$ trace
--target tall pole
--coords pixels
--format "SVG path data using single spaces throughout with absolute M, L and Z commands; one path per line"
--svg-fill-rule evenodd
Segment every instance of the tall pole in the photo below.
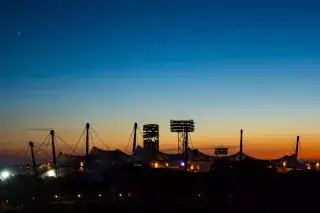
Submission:
M 188 150 L 189 152 L 188 147 L 188 129 L 185 129 L 185 137 L 184 152 L 184 163 L 185 167 L 184 165 L 184 170 L 187 171 L 188 167 Z
M 38 174 L 36 164 L 34 150 L 34 143 L 30 141 L 29 144 L 31 151 L 32 161 L 34 173 L 37 178 Z
M 297 136 L 296 141 L 296 146 L 295 153 L 297 158 L 298 158 L 299 150 L 299 144 L 300 136 Z
M 241 129 L 240 132 L 240 160 L 242 160 L 243 156 L 243 129 Z
M 297 136 L 296 139 L 296 143 L 295 156 L 297 160 L 298 158 L 299 148 L 299 144 L 300 136 Z M 295 171 L 297 169 L 297 165 L 295 163 L 294 168 Z
M 136 132 L 137 134 L 137 123 L 134 123 L 134 134 L 133 143 L 132 152 L 135 152 L 136 148 L 137 137 Z
M 90 155 L 89 154 L 89 131 L 90 125 L 88 122 L 86 125 L 86 156 Z
M 55 133 L 54 130 L 52 130 L 50 131 L 52 143 L 52 151 L 53 165 L 56 166 L 57 160 L 56 162 L 56 157 L 55 142 L 55 136 L 54 138 Z

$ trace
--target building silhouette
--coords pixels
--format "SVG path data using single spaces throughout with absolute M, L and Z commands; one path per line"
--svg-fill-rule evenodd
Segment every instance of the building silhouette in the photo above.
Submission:
M 156 151 L 159 151 L 159 125 L 157 124 L 147 124 L 143 126 L 143 142 L 144 148 L 149 148 Z

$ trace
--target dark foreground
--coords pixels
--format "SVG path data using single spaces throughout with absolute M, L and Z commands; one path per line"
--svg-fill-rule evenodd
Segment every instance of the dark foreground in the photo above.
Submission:
M 115 171 L 106 177 L 105 181 L 100 183 L 88 183 L 80 178 L 74 178 L 46 181 L 22 178 L 3 184 L 2 189 L 2 201 L 6 202 L 7 206 L 15 207 L 19 206 L 19 212 L 43 212 L 47 213 L 54 212 L 116 212 L 120 211 L 141 212 L 153 212 L 162 211 L 179 213 L 183 211 L 214 212 L 320 212 L 320 174 L 316 172 L 294 172 L 286 174 L 278 174 L 273 171 L 255 172 L 248 171 L 244 172 L 212 173 L 188 173 L 156 169 L 130 169 Z

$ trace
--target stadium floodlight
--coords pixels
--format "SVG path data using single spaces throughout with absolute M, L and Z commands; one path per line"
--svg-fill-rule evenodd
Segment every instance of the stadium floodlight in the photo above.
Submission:
M 188 148 L 188 136 L 189 132 L 193 132 L 195 131 L 195 127 L 194 120 L 170 120 L 170 128 L 171 132 L 177 132 L 178 134 L 178 153 L 183 154 L 181 153 L 185 153 L 185 155 L 187 155 L 186 151 Z
M 194 120 L 170 120 L 170 124 L 171 132 L 193 132 L 195 131 L 195 127 Z

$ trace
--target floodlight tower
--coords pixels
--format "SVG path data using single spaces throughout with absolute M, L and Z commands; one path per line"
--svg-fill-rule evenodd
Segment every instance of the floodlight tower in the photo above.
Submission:
M 171 132 L 177 132 L 178 134 L 178 153 L 182 154 L 183 152 L 184 154 L 184 158 L 185 170 L 187 170 L 188 154 L 188 136 L 189 132 L 194 132 L 195 128 L 194 121 L 192 120 L 170 120 L 170 124 Z

